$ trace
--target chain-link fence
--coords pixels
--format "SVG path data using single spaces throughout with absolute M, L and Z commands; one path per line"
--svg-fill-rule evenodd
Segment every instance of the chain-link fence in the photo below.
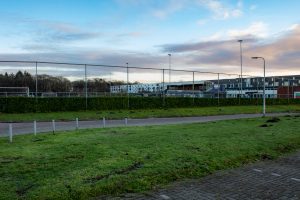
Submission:
M 87 99 L 91 97 L 112 96 L 123 96 L 128 97 L 128 105 L 131 96 L 154 97 L 164 97 L 209 98 L 262 98 L 265 90 L 265 98 L 283 98 L 287 99 L 300 98 L 300 75 L 281 76 L 257 77 L 243 75 L 242 80 L 239 74 L 234 74 L 197 71 L 163 69 L 154 67 L 152 68 L 142 68 L 131 66 L 129 62 L 121 66 L 97 65 L 70 63 L 19 61 L 0 61 L 0 96 L 4 97 L 15 96 L 23 96 L 35 98 L 56 97 L 84 97 Z

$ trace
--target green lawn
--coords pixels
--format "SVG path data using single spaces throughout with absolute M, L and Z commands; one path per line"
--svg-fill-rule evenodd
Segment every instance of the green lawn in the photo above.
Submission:
M 171 117 L 194 116 L 219 115 L 230 114 L 253 113 L 262 113 L 262 106 L 229 106 L 225 107 L 204 107 L 190 108 L 158 109 L 136 110 L 129 110 L 101 111 L 63 112 L 47 113 L 34 113 L 16 114 L 12 114 L 0 113 L 0 121 L 10 122 L 11 121 L 31 121 L 35 120 L 42 121 L 48 121 L 53 119 L 58 120 L 73 120 L 77 117 L 81 120 L 101 119 L 105 117 L 108 119 L 119 119 L 127 117 L 132 118 L 138 118 L 161 117 Z M 300 105 L 277 105 L 275 106 L 267 106 L 267 112 L 300 112 Z
M 252 162 L 262 159 L 272 159 L 283 154 L 300 148 L 300 116 L 286 116 L 280 118 L 280 122 L 266 122 L 269 118 L 246 119 L 214 122 L 198 124 L 136 127 L 112 128 L 61 132 L 54 135 L 50 134 L 42 134 L 35 137 L 31 135 L 23 136 L 16 136 L 13 143 L 9 144 L 6 138 L 0 138 L 0 199 L 84 199 L 101 195 L 146 191 L 179 179 L 201 177 L 218 170 L 236 167 L 246 163 Z

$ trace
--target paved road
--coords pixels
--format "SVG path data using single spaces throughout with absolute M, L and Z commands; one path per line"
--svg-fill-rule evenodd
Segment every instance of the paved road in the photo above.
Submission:
M 300 152 L 297 153 L 274 161 L 265 161 L 249 165 L 236 169 L 224 171 L 205 177 L 199 180 L 191 180 L 183 182 L 179 182 L 169 185 L 166 189 L 162 189 L 148 193 L 143 195 L 139 194 L 127 194 L 122 197 L 113 198 L 109 197 L 104 197 L 99 199 L 110 199 L 157 200 L 165 200 L 169 199 L 176 200 L 180 200 L 184 199 L 191 200 L 215 200 L 226 199 L 230 200 L 247 199 L 263 199 L 300 200 Z
M 128 119 L 127 126 L 136 126 L 157 125 L 176 124 L 189 123 L 204 122 L 224 120 L 261 117 L 261 114 L 239 114 L 237 115 L 227 115 L 213 116 L 191 117 L 167 118 L 158 118 L 136 119 Z M 13 135 L 28 134 L 33 133 L 33 123 L 12 123 L 13 129 Z M 103 127 L 103 120 L 97 120 L 99 121 L 93 120 L 95 121 L 79 121 L 79 129 L 96 128 Z M 69 121 L 67 122 L 56 122 L 55 127 L 56 131 L 70 130 L 74 130 L 76 127 L 76 121 Z M 52 122 L 37 122 L 37 133 L 47 132 L 51 132 L 53 130 L 52 126 Z M 106 120 L 105 127 L 118 127 L 125 126 L 125 120 Z M 0 137 L 8 136 L 8 129 L 9 123 L 0 123 Z M 266 116 L 279 116 L 286 115 L 292 113 L 271 113 Z

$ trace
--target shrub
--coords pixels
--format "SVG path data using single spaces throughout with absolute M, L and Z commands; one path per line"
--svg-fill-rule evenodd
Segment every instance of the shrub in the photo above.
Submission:
M 83 97 L 78 97 L 64 98 L 60 97 L 38 98 L 39 99 L 24 97 L 5 97 L 0 99 L 0 112 L 7 113 L 17 113 L 40 112 L 74 111 L 79 111 L 86 110 L 86 99 Z M 160 97 L 130 97 L 129 103 L 130 109 L 142 109 L 165 108 L 194 107 L 221 106 L 244 105 L 262 105 L 262 99 L 246 99 L 226 98 L 222 99 L 210 98 L 198 98 L 168 97 L 164 99 Z M 87 110 L 113 110 L 128 109 L 128 101 L 127 97 L 92 97 L 87 99 Z M 300 104 L 300 99 L 267 99 L 267 105 L 277 105 Z

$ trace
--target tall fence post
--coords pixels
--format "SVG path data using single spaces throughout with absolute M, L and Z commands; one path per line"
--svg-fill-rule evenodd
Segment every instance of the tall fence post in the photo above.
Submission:
M 288 88 L 287 86 L 288 90 L 288 95 L 287 93 L 288 100 L 288 104 L 289 106 L 290 96 L 290 80 L 288 78 Z
M 294 82 L 292 78 L 291 88 L 292 92 L 291 90 L 291 98 L 294 99 L 294 92 L 295 94 L 294 87 Z
M 130 109 L 130 105 L 129 94 L 129 71 L 128 62 L 125 64 L 127 65 L 126 70 L 127 68 L 127 108 Z
M 37 102 L 38 88 L 38 63 L 36 60 L 35 65 L 35 109 L 37 113 Z
M 193 94 L 193 105 L 195 105 L 195 82 L 194 75 L 194 71 L 192 72 L 193 80 L 192 86 Z
M 162 93 L 163 103 L 163 107 L 165 107 L 165 93 L 164 89 L 165 87 L 165 80 L 164 79 L 165 69 L 162 69 L 162 73 L 163 77 L 162 78 L 163 82 L 162 87 Z
M 241 105 L 241 96 L 242 92 L 241 87 L 240 85 L 240 90 L 239 95 L 240 93 L 239 98 L 239 105 Z M 240 80 L 240 76 L 239 74 L 239 78 Z
M 88 104 L 87 101 L 88 103 L 88 98 L 87 83 L 87 66 L 85 63 L 85 108 L 86 112 L 88 108 Z
M 220 106 L 220 85 L 219 72 L 218 75 L 218 106 Z
M 13 131 L 12 124 L 9 124 L 9 142 L 12 143 L 13 139 Z
M 274 105 L 275 99 L 275 76 L 273 76 L 273 100 L 272 98 L 273 102 L 273 106 Z M 277 97 L 276 96 L 276 98 L 277 98 Z
M 173 55 L 169 54 L 168 53 L 169 59 L 169 85 L 171 82 L 171 56 Z

